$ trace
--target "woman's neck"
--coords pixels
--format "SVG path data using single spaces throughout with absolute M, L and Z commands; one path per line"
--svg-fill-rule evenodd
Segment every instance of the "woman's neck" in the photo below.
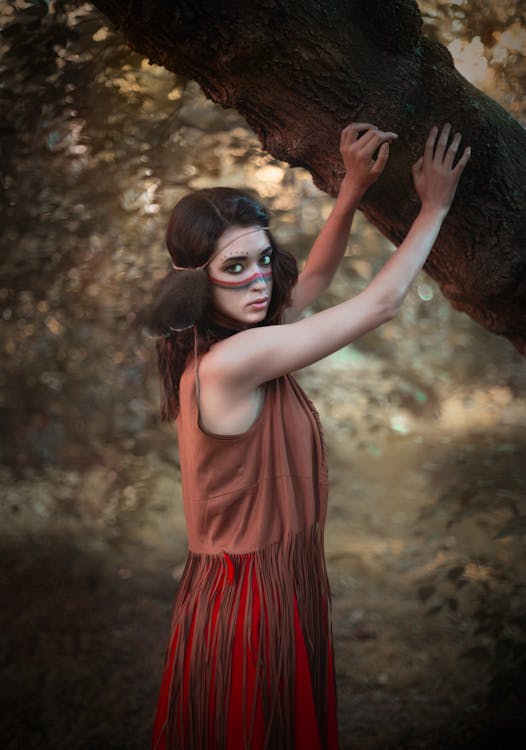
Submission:
M 245 325 L 215 310 L 210 320 L 211 326 L 218 334 L 221 338 L 225 338 L 247 328 Z

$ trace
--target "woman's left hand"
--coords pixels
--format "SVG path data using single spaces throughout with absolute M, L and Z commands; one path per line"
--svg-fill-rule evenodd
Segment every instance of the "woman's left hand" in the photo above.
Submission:
M 374 125 L 367 123 L 352 123 L 342 130 L 340 142 L 340 151 L 346 171 L 345 181 L 352 183 L 354 189 L 361 194 L 380 176 L 387 162 L 389 154 L 389 143 L 399 137 L 395 132 L 382 131 Z M 376 159 L 372 158 L 377 150 Z
M 459 180 L 471 154 L 470 146 L 466 147 L 455 165 L 454 163 L 462 138 L 461 133 L 456 131 L 448 146 L 452 128 L 451 124 L 446 123 L 439 132 L 438 126 L 434 126 L 430 131 L 426 141 L 424 153 L 412 167 L 413 178 L 416 191 L 421 201 L 423 209 L 439 210 L 447 213 L 454 197 Z

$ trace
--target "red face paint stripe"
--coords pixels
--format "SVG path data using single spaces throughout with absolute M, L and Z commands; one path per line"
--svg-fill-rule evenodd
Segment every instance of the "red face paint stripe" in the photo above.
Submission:
M 255 281 L 261 278 L 265 281 L 272 279 L 272 270 L 262 273 L 255 273 L 247 279 L 238 281 L 223 281 L 210 276 L 210 282 L 219 287 L 231 289 L 240 289 L 248 287 Z

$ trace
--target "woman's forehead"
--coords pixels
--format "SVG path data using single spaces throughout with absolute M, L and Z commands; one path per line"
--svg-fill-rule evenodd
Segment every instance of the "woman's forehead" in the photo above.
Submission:
M 265 249 L 269 246 L 268 236 L 262 227 L 254 226 L 250 227 L 230 227 L 222 234 L 217 243 L 217 249 L 215 255 L 215 260 L 220 263 L 227 258 L 234 256 L 249 255 L 256 254 Z

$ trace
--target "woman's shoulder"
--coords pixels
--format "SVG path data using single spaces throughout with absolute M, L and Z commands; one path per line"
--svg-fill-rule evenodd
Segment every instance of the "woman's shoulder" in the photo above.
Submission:
M 212 344 L 208 350 L 199 354 L 197 358 L 197 367 L 200 383 L 206 381 L 210 384 L 217 386 L 220 390 L 233 387 L 235 391 L 244 392 L 246 389 L 244 379 L 238 374 L 240 369 L 236 367 L 236 351 L 246 353 L 247 345 L 246 338 L 234 343 L 235 335 L 226 340 L 220 340 Z M 258 390 L 263 386 L 267 389 L 269 385 L 287 387 L 287 382 L 294 379 L 292 374 L 285 373 L 251 387 L 250 390 Z M 194 369 L 194 357 L 185 366 L 185 372 L 188 377 Z M 239 348 L 233 347 L 233 343 L 238 344 Z
M 240 371 L 246 373 L 247 356 L 250 360 L 250 352 L 253 345 L 252 334 L 258 335 L 260 331 L 276 327 L 275 326 L 261 323 L 253 326 L 233 331 L 225 329 L 226 335 L 210 344 L 206 351 L 200 353 L 198 357 L 199 365 L 199 371 L 207 374 L 217 381 L 238 381 Z

